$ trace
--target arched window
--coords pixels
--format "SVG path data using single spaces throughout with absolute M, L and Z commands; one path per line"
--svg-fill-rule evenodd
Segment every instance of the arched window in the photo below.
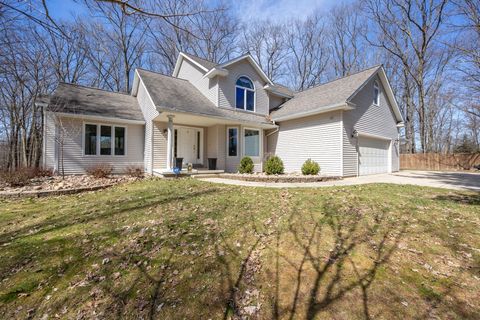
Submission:
M 378 83 L 375 80 L 374 85 L 374 101 L 373 101 L 375 105 L 379 105 L 380 91 Z
M 250 79 L 242 75 L 236 82 L 236 108 L 251 111 L 255 111 L 255 91 L 253 83 Z

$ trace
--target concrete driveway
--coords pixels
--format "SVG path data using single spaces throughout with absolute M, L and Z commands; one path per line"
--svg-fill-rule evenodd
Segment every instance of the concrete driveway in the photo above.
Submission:
M 204 181 L 234 185 L 264 187 L 282 188 L 299 187 L 318 187 L 337 186 L 356 185 L 374 183 L 408 184 L 422 186 L 461 190 L 480 191 L 480 173 L 452 172 L 420 171 L 402 171 L 391 174 L 382 174 L 348 178 L 342 180 L 322 182 L 302 183 L 276 183 L 254 182 L 217 178 L 206 178 L 200 179 Z

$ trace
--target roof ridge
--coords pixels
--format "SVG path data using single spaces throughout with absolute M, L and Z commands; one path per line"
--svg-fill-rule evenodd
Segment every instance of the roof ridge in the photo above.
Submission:
M 58 85 L 63 84 L 76 87 L 80 87 L 84 88 L 91 89 L 108 93 L 119 94 L 130 96 L 130 94 L 126 92 L 112 91 L 98 88 L 98 87 L 89 86 L 80 84 L 77 84 L 60 81 Z M 58 86 L 57 87 L 58 89 Z
M 137 66 L 136 70 L 139 70 L 151 73 L 162 76 L 178 80 L 189 82 L 188 80 L 176 77 L 169 75 L 154 71 L 145 69 L 143 68 L 138 68 Z
M 322 83 L 306 89 L 301 91 L 296 92 L 298 95 L 298 93 L 302 93 L 322 86 L 328 84 L 332 83 L 336 81 L 344 79 L 358 74 L 369 70 L 371 69 L 378 68 L 384 66 L 381 64 L 379 64 L 362 70 L 360 70 L 349 75 L 338 78 Z

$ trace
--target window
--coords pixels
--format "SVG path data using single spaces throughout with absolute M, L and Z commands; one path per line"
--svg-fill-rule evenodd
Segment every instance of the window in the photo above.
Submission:
M 126 128 L 124 127 L 111 126 L 107 125 L 85 124 L 84 129 L 84 155 L 103 155 L 112 156 L 110 155 L 123 156 L 126 152 Z
M 244 134 L 244 150 L 245 156 L 259 157 L 260 145 L 260 134 L 259 130 L 247 129 L 245 129 Z
M 228 156 L 235 157 L 237 156 L 238 146 L 238 129 L 236 128 L 228 128 Z
M 115 134 L 114 132 L 115 140 L 115 155 L 125 155 L 125 128 L 123 127 L 115 127 Z
M 196 147 L 197 151 L 197 159 L 200 159 L 200 139 L 201 141 L 200 136 L 200 131 L 197 131 L 197 143 Z
M 103 155 L 111 155 L 112 149 L 111 143 L 112 141 L 112 127 L 110 126 L 103 126 L 102 124 L 100 132 L 100 154 Z
M 174 129 L 174 158 L 175 158 L 179 157 L 177 155 L 177 145 L 178 141 L 177 143 L 178 137 L 178 130 L 176 129 Z
M 85 127 L 85 155 L 96 155 L 96 147 L 97 129 L 97 125 L 86 124 Z
M 248 77 L 242 76 L 236 82 L 236 108 L 250 111 L 254 111 L 255 107 L 255 93 L 253 83 Z
M 375 82 L 374 85 L 374 103 L 375 105 L 379 105 L 380 92 L 379 87 L 377 82 Z

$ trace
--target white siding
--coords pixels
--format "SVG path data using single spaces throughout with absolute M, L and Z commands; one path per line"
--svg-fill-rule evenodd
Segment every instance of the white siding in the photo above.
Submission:
M 247 60 L 242 60 L 227 67 L 229 72 L 228 76 L 219 78 L 219 106 L 226 108 L 235 108 L 235 96 L 236 92 L 235 88 L 236 80 L 241 76 L 246 76 L 253 81 L 255 89 L 255 112 L 263 114 L 269 114 L 269 97 L 267 92 L 263 88 L 266 83 L 265 83 L 257 72 Z
M 137 95 L 137 99 L 142 112 L 145 119 L 144 146 L 144 165 L 145 171 L 151 173 L 153 169 L 153 130 L 154 132 L 153 123 L 153 119 L 158 116 L 158 112 L 155 107 L 142 81 L 140 79 Z
M 283 122 L 280 123 L 280 128 L 278 132 L 268 137 L 268 152 L 278 155 L 282 160 L 284 164 L 286 172 L 300 172 L 302 164 L 309 158 L 319 163 L 322 175 L 339 176 L 342 174 L 342 140 L 341 129 L 342 131 L 341 112 L 337 111 Z
M 244 138 L 243 133 L 244 127 L 239 125 L 216 125 L 207 128 L 207 140 L 206 145 L 207 147 L 206 152 L 208 158 L 217 158 L 217 169 L 224 170 L 227 172 L 237 172 L 239 163 L 244 154 L 243 147 Z M 237 128 L 238 132 L 238 152 L 236 157 L 231 157 L 227 155 L 227 129 L 232 127 Z M 262 172 L 263 147 L 264 141 L 263 137 L 264 135 L 263 130 L 259 129 L 260 131 L 260 152 L 259 157 L 252 157 L 254 164 L 254 172 Z
M 207 158 L 217 158 L 217 169 L 221 170 L 225 170 L 225 151 L 226 147 L 225 132 L 225 126 L 220 125 L 217 125 L 206 128 L 207 135 L 206 152 Z M 208 165 L 208 163 L 205 164 Z
M 191 83 L 216 106 L 218 103 L 218 95 L 217 78 L 211 79 L 202 77 L 206 73 L 187 59 L 183 59 L 178 72 L 178 78 L 187 80 Z
M 144 126 L 111 122 L 76 119 L 72 119 L 62 118 L 61 122 L 64 129 L 57 129 L 57 134 L 64 132 L 63 157 L 63 162 L 65 170 L 65 174 L 84 174 L 88 168 L 100 164 L 108 164 L 112 165 L 115 173 L 123 173 L 126 167 L 131 166 L 138 166 L 143 167 L 143 146 Z M 83 145 L 84 123 L 114 125 L 126 127 L 126 156 L 121 156 L 89 155 L 84 155 Z M 61 146 L 57 144 L 57 157 L 59 172 L 62 172 L 62 167 Z
M 50 112 L 46 112 L 45 115 L 45 124 L 44 122 L 45 130 L 43 140 L 44 145 L 43 148 L 44 152 L 43 159 L 43 166 L 46 168 L 57 169 L 55 158 L 55 148 L 56 142 L 55 138 L 56 134 L 56 130 L 55 115 Z
M 167 165 L 167 133 L 164 133 L 168 126 L 167 122 L 153 122 L 153 140 L 152 144 L 153 150 L 153 169 L 166 169 Z
M 379 78 L 377 77 L 370 80 L 352 100 L 357 106 L 354 110 L 345 111 L 343 116 L 344 124 L 344 175 L 347 176 L 357 175 L 357 139 L 352 137 L 353 130 L 357 130 L 359 132 L 366 133 L 383 137 L 387 137 L 393 140 L 398 139 L 398 130 L 396 126 L 396 119 L 383 87 Z M 398 151 L 398 144 L 392 143 L 392 171 L 398 171 L 399 154 Z M 380 105 L 373 105 L 373 87 L 375 79 L 380 86 Z

